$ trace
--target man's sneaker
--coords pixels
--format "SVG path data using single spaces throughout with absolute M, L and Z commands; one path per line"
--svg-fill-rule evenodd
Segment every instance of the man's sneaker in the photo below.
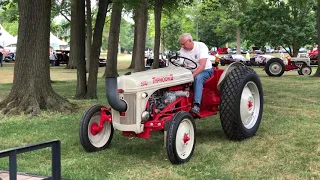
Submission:
M 199 114 L 200 113 L 200 109 L 199 105 L 196 104 L 192 107 L 191 112 L 192 112 L 196 114 Z

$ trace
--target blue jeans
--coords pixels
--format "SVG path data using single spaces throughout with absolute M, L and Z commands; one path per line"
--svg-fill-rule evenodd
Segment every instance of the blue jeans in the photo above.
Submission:
M 194 77 L 193 87 L 194 93 L 194 103 L 202 104 L 201 103 L 203 87 L 204 82 L 209 78 L 210 78 L 213 73 L 213 69 L 212 68 L 210 69 L 206 69 L 201 72 L 201 73 Z

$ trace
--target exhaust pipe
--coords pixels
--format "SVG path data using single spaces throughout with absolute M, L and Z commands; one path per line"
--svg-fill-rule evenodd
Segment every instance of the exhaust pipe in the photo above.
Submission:
M 117 77 L 109 77 L 105 78 L 105 83 L 107 91 L 106 92 L 107 99 L 109 103 L 110 106 L 114 109 L 120 112 L 125 112 L 127 109 L 127 103 L 119 98 L 117 91 L 118 90 L 117 83 Z

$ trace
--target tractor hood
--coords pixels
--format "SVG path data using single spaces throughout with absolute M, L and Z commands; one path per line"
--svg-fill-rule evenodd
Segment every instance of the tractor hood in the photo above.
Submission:
M 193 77 L 191 71 L 187 69 L 180 67 L 171 66 L 169 67 L 163 68 L 134 73 L 133 73 L 129 75 L 123 75 L 119 77 L 118 78 L 118 89 L 123 89 L 125 93 L 132 92 L 142 91 L 153 89 L 159 89 L 187 83 L 192 82 L 193 82 Z

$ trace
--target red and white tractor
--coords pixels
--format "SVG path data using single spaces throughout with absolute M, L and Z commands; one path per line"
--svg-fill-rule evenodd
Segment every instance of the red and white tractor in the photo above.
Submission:
M 255 135 L 259 127 L 262 118 L 263 108 L 263 90 L 259 77 L 254 70 L 240 63 L 234 63 L 228 66 L 225 70 L 214 67 L 214 74 L 204 84 L 202 96 L 201 110 L 199 114 L 190 113 L 194 95 L 192 86 L 194 79 L 190 70 L 198 67 L 191 59 L 175 56 L 168 60 L 172 63 L 169 67 L 133 73 L 128 73 L 119 77 L 110 78 L 106 78 L 107 97 L 110 107 L 106 107 L 102 105 L 95 105 L 87 109 L 83 115 L 80 124 L 80 141 L 85 150 L 89 152 L 98 151 L 107 148 L 110 144 L 113 136 L 114 130 L 122 131 L 123 135 L 141 138 L 150 138 L 152 132 L 159 131 L 163 131 L 166 150 L 170 161 L 174 164 L 178 164 L 186 162 L 190 159 L 194 151 L 196 140 L 196 130 L 195 119 L 200 119 L 215 115 L 220 111 L 220 118 L 222 127 L 225 134 L 232 140 L 240 141 L 251 137 Z M 185 64 L 189 60 L 189 65 L 187 68 L 179 63 Z
M 281 75 L 285 72 L 283 71 L 298 71 L 298 74 L 301 75 L 309 75 L 312 73 L 312 69 L 310 65 L 310 58 L 306 56 L 302 56 L 298 55 L 297 57 L 287 57 L 287 63 L 285 64 L 283 60 L 279 58 L 273 58 L 267 61 L 265 68 L 266 73 L 270 76 L 283 76 Z

